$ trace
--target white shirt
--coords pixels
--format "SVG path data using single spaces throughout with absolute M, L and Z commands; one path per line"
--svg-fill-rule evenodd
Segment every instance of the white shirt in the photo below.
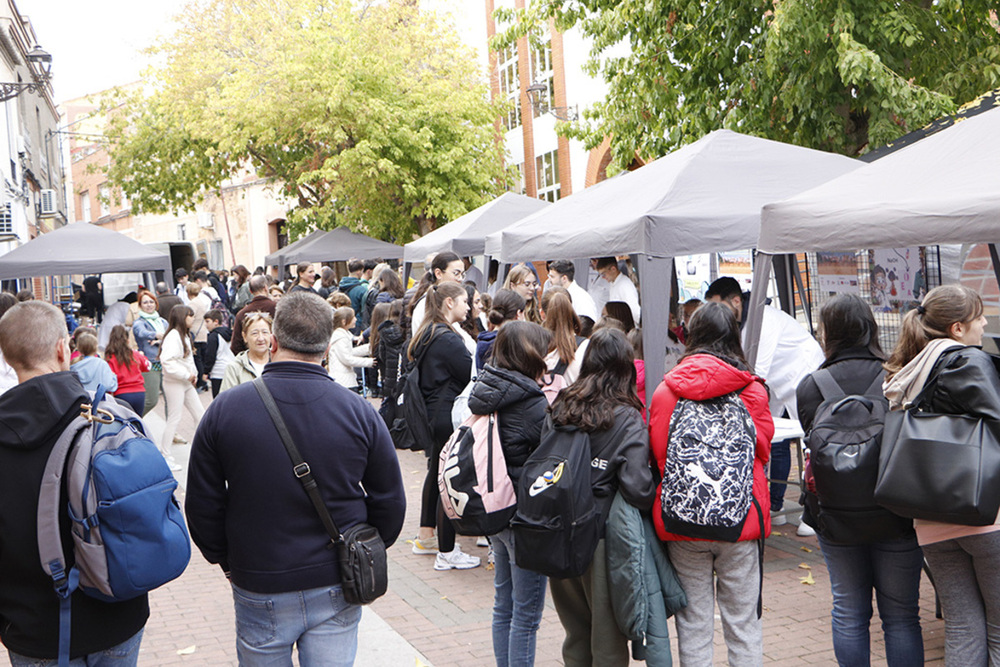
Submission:
M 638 294 L 637 290 L 634 284 L 626 275 L 619 273 L 615 281 L 610 284 L 610 288 L 608 301 L 619 301 L 624 302 L 629 305 L 636 326 L 639 326 L 640 320 L 640 310 Z
M 783 311 L 773 306 L 765 306 L 764 312 L 755 373 L 766 380 L 771 392 L 770 409 L 773 416 L 781 417 L 786 409 L 790 418 L 797 418 L 796 390 L 802 379 L 819 368 L 825 360 L 821 347 L 802 324 Z
M 426 296 L 422 296 L 419 301 L 415 304 L 412 312 L 411 325 L 411 335 L 415 336 L 421 325 L 425 316 L 426 304 Z
M 574 281 L 570 281 L 569 285 L 567 289 L 571 298 L 574 309 L 578 316 L 584 317 L 588 317 L 596 323 L 599 318 L 599 313 L 596 307 L 594 300 L 588 292 L 581 287 Z
M 586 283 L 588 293 L 594 303 L 596 312 L 599 316 L 602 311 L 604 306 L 610 299 L 609 297 L 610 291 L 610 283 L 600 276 L 596 271 L 589 269 L 589 275 Z

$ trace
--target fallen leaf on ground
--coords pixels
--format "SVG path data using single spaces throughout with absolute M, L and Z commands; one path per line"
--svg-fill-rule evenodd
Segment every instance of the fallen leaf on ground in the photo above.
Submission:
M 802 569 L 811 570 L 811 566 L 806 563 L 802 562 L 804 563 L 800 563 L 798 567 Z
M 813 550 L 807 547 L 803 546 L 799 548 L 804 552 L 811 553 L 812 551 Z
M 189 655 L 195 653 L 196 649 L 196 645 L 192 645 L 185 648 L 178 650 L 177 653 L 179 655 Z
M 800 582 L 805 585 L 814 585 L 815 583 L 811 571 L 804 577 L 800 577 Z

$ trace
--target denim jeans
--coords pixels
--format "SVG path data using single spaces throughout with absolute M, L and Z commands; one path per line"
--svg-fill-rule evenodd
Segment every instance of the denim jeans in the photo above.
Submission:
M 357 634 L 362 612 L 361 606 L 349 604 L 344 600 L 340 585 L 305 590 L 271 594 L 262 594 L 250 592 L 233 585 L 237 635 L 237 653 L 240 666 L 257 667 L 292 666 L 292 646 L 297 644 L 299 663 L 302 667 L 348 667 L 354 664 L 357 648 Z
M 74 659 L 69 662 L 70 667 L 136 667 L 143 630 L 139 630 L 136 634 L 123 642 L 105 650 Z M 57 659 L 42 659 L 23 656 L 12 651 L 8 651 L 11 667 L 54 667 L 59 664 Z
M 791 452 L 790 447 L 792 440 L 788 439 L 772 443 L 770 458 L 769 479 L 787 481 L 791 467 Z M 771 482 L 770 487 L 771 512 L 778 512 L 782 510 L 784 497 L 787 484 Z
M 907 667 L 924 664 L 923 643 L 919 617 L 919 587 L 923 555 L 914 535 L 905 539 L 858 545 L 835 545 L 819 537 L 819 543 L 828 568 L 833 596 L 832 625 L 833 643 L 838 663 L 843 667 L 865 667 L 870 664 L 870 643 L 869 630 L 872 613 L 872 592 L 873 588 L 885 639 L 887 663 L 889 667 Z
M 514 541 L 512 532 L 509 528 L 491 537 L 495 561 L 495 597 L 492 627 L 494 655 L 498 667 L 530 667 L 534 664 L 536 645 L 536 635 L 543 612 L 547 577 L 518 567 L 514 561 Z

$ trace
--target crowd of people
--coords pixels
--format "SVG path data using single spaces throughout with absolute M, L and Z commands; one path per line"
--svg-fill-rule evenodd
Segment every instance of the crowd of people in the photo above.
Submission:
M 59 424 L 100 386 L 143 416 L 163 397 L 167 423 L 158 447 L 173 470 L 177 427 L 185 409 L 197 425 L 189 465 L 186 512 L 193 541 L 233 582 L 240 664 L 283 664 L 297 644 L 301 665 L 353 664 L 360 608 L 345 601 L 327 533 L 298 482 L 254 383 L 267 385 L 341 529 L 365 521 L 391 546 L 401 531 L 406 502 L 394 446 L 425 451 L 427 464 L 411 551 L 438 571 L 471 570 L 488 558 L 494 565 L 493 649 L 498 666 L 532 666 L 547 589 L 566 633 L 562 649 L 565 665 L 628 666 L 633 635 L 618 623 L 629 589 L 662 600 L 649 621 L 665 632 L 667 616 L 674 615 L 680 665 L 712 665 L 717 607 L 730 665 L 763 664 L 762 600 L 764 539 L 792 513 L 784 508 L 792 441 L 773 441 L 776 418 L 796 418 L 814 443 L 832 380 L 839 392 L 887 401 L 887 410 L 904 410 L 920 399 L 934 412 L 1000 421 L 1000 377 L 993 359 L 981 350 L 985 320 L 980 296 L 964 286 L 938 286 L 905 315 L 894 352 L 885 355 L 871 306 L 856 295 L 835 295 L 820 309 L 818 342 L 793 316 L 766 306 L 755 364 L 743 352 L 749 295 L 734 278 L 719 278 L 700 299 L 678 305 L 666 351 L 643 350 L 639 294 L 628 262 L 612 257 L 591 260 L 592 279 L 578 280 L 572 260 L 549 261 L 543 279 L 533 264 L 515 265 L 486 288 L 469 278 L 470 260 L 445 251 L 428 258 L 421 279 L 405 285 L 397 269 L 379 260 L 351 260 L 339 282 L 333 269 L 301 262 L 283 282 L 238 265 L 230 272 L 212 272 L 204 259 L 176 274 L 177 289 L 138 290 L 68 337 L 55 325 L 56 308 L 0 295 L 0 525 L 17 525 L 16 538 L 0 533 L 0 572 L 38 584 L 37 553 L 26 545 L 34 522 L 14 515 L 29 501 L 7 502 L 35 476 L 58 432 L 32 419 L 8 417 L 36 413 L 38 396 L 59 396 L 45 403 L 49 424 Z M 870 665 L 872 598 L 877 602 L 890 667 L 924 664 L 919 612 L 920 567 L 929 565 L 945 618 L 947 666 L 1000 664 L 1000 524 L 969 526 L 907 519 L 880 508 L 854 514 L 832 506 L 807 483 L 799 535 L 816 535 L 831 577 L 833 647 L 840 666 Z M 479 540 L 482 556 L 463 552 L 442 503 L 442 451 L 458 429 L 480 415 L 493 418 L 512 487 L 537 495 L 557 483 L 564 467 L 533 480 L 522 474 L 540 447 L 572 432 L 589 445 L 589 478 L 598 520 L 589 567 L 570 576 L 547 577 L 518 558 L 518 520 Z M 0 583 L 0 633 L 15 665 L 53 658 L 58 616 L 38 618 L 14 586 Z M 127 622 L 95 601 L 73 602 L 92 609 L 88 624 L 107 627 L 73 643 L 74 658 L 137 642 L 149 607 L 139 604 Z M 630 510 L 646 523 L 662 580 L 616 583 L 630 567 L 610 519 Z M 644 354 L 665 354 L 668 368 L 647 400 Z M 670 664 L 652 633 L 645 641 L 649 664 Z M 852 493 L 871 493 L 874 478 L 847 479 Z M 211 390 L 213 399 L 206 411 L 198 392 Z M 381 399 L 377 413 L 364 398 Z M 55 609 L 56 597 L 37 608 Z

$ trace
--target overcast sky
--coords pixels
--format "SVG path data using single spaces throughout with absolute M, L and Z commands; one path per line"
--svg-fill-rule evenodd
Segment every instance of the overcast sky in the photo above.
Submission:
M 15 0 L 20 12 L 30 18 L 40 45 L 53 55 L 53 86 L 57 103 L 87 95 L 138 80 L 147 63 L 140 52 L 155 41 L 157 36 L 169 33 L 171 28 L 170 19 L 182 10 L 188 0 Z M 471 29 L 473 25 L 481 30 L 484 21 L 482 3 L 469 0 L 423 0 L 429 6 L 458 8 L 456 20 L 463 38 L 481 34 L 485 39 L 485 32 Z

